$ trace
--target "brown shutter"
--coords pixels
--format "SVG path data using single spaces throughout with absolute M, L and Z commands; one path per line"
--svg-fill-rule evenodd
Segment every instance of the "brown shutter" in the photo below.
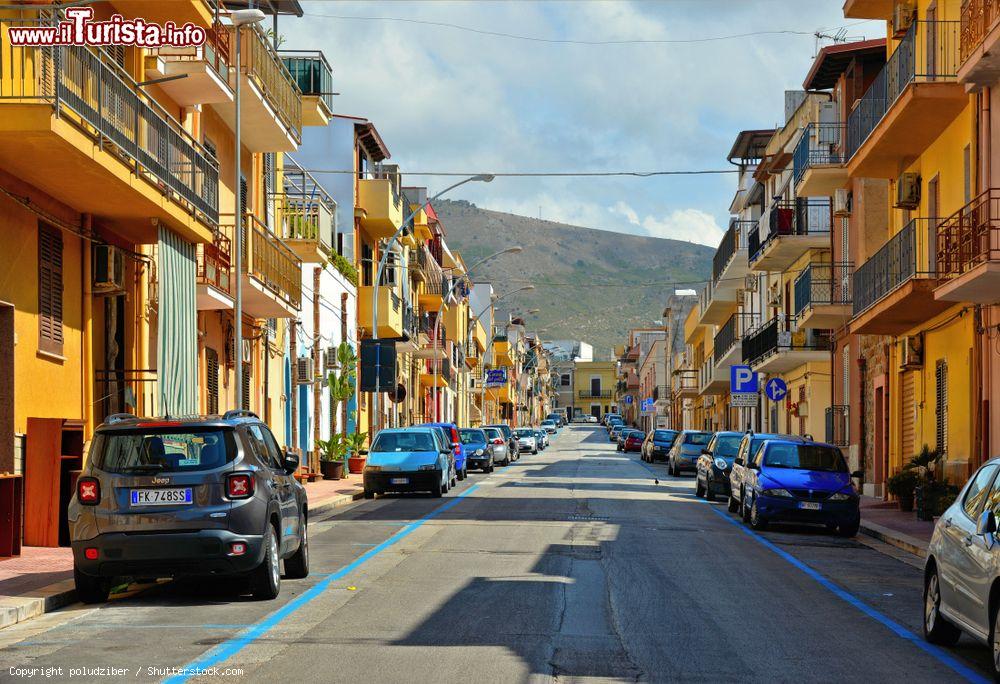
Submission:
M 905 463 L 912 457 L 916 455 L 915 438 L 915 425 L 916 421 L 915 408 L 915 372 L 903 372 L 901 376 L 901 408 L 902 412 L 901 419 L 901 436 L 902 458 Z
M 207 396 L 206 413 L 211 415 L 218 414 L 219 394 L 219 359 L 218 352 L 211 348 L 206 348 L 206 392 Z
M 947 454 L 948 424 L 948 399 L 947 395 L 948 375 L 947 361 L 938 359 L 936 367 L 936 438 L 938 451 L 943 454 Z
M 39 223 L 38 256 L 39 350 L 61 355 L 63 350 L 63 239 L 60 230 L 43 223 Z
M 251 364 L 247 363 L 243 363 L 242 388 L 242 408 L 249 411 L 251 408 L 251 389 L 252 385 L 251 376 Z

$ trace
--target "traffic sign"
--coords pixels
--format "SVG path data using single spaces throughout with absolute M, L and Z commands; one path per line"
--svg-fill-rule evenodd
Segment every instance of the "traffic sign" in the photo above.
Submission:
M 630 395 L 626 395 L 624 398 L 624 403 L 627 404 L 632 404 L 633 402 L 633 397 Z
M 758 406 L 759 400 L 759 393 L 730 393 L 730 406 L 736 408 L 754 408 Z
M 488 369 L 486 372 L 486 376 L 484 386 L 488 388 L 502 386 L 507 383 L 507 372 L 505 368 L 501 368 L 497 369 Z
M 758 378 L 757 374 L 747 365 L 732 365 L 730 368 L 730 391 L 732 394 L 739 393 L 752 393 L 756 394 L 759 391 Z
M 786 384 L 781 378 L 773 378 L 765 384 L 765 391 L 769 399 L 776 402 L 783 400 L 787 396 L 788 392 Z

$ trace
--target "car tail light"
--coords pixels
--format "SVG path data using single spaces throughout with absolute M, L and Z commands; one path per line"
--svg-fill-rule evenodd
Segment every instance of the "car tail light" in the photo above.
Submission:
M 230 545 L 230 555 L 236 556 L 240 556 L 246 554 L 247 546 L 245 542 L 232 542 Z
M 247 473 L 238 473 L 227 476 L 227 494 L 230 499 L 245 499 L 254 495 L 254 479 L 252 475 Z
M 90 477 L 80 477 L 77 482 L 77 496 L 79 503 L 86 505 L 96 505 L 100 503 L 100 484 L 97 479 Z
M 499 438 L 494 438 L 491 442 L 495 445 L 503 445 L 504 443 L 503 439 Z
M 84 552 L 85 558 L 88 560 L 97 560 L 99 555 L 98 549 L 94 547 L 87 547 Z

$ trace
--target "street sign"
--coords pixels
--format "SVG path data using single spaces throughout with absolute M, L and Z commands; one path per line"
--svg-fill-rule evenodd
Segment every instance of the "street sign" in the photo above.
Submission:
M 743 365 L 732 365 L 730 368 L 730 390 L 731 394 L 740 393 L 751 393 L 755 394 L 759 391 L 758 378 L 757 374 L 749 366 Z
M 757 393 L 730 393 L 730 406 L 736 408 L 754 408 L 758 406 L 759 396 Z
M 787 395 L 788 392 L 786 384 L 781 378 L 773 378 L 766 383 L 765 391 L 769 399 L 776 402 L 783 400 Z
M 641 406 L 641 412 L 649 412 L 654 411 L 654 400 L 650 398 L 642 400 Z
M 633 397 L 630 395 L 626 395 L 624 398 L 624 403 L 627 404 L 632 404 L 633 402 Z
M 486 371 L 486 377 L 484 383 L 484 387 L 496 387 L 505 385 L 507 382 L 507 372 L 505 368 L 500 368 L 498 369 L 490 369 Z

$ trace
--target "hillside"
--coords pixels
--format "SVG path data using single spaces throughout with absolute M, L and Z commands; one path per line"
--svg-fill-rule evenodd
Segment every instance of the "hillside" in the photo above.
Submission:
M 438 201 L 434 206 L 446 229 L 448 245 L 462 253 L 467 264 L 509 246 L 523 245 L 523 253 L 498 257 L 472 276 L 491 280 L 500 294 L 532 282 L 537 289 L 512 296 L 508 305 L 523 309 L 539 308 L 541 313 L 528 319 L 533 329 L 545 328 L 545 339 L 581 339 L 592 344 L 598 357 L 610 358 L 614 346 L 622 343 L 627 329 L 648 325 L 659 319 L 672 288 L 668 285 L 651 286 L 642 284 L 693 281 L 710 276 L 713 248 L 681 241 L 631 235 L 558 223 L 483 209 L 464 201 Z

